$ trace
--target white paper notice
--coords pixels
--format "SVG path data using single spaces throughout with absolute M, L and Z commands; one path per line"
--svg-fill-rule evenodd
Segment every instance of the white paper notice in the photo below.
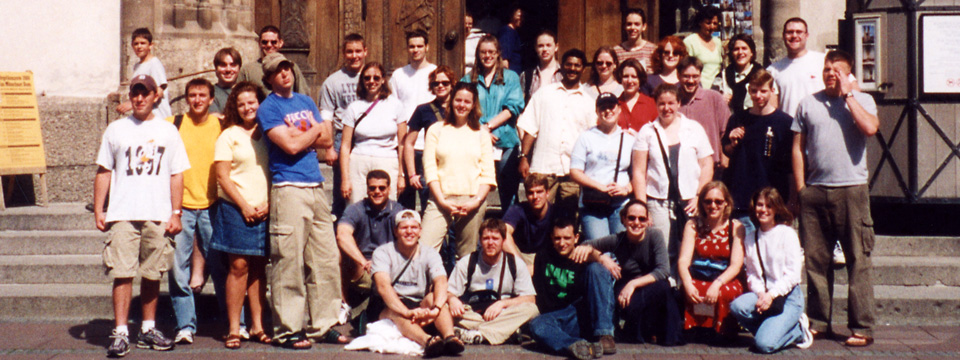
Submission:
M 960 54 L 960 39 L 957 35 L 957 29 L 960 29 L 960 15 L 924 15 L 922 19 L 922 65 L 923 76 L 922 81 L 924 93 L 960 93 L 960 69 L 957 65 L 957 54 Z

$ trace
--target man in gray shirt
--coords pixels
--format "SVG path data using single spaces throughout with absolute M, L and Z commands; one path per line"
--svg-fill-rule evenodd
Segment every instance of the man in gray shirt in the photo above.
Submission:
M 524 324 L 539 314 L 535 298 L 536 292 L 533 286 L 530 273 L 520 257 L 502 251 L 507 229 L 506 223 L 499 219 L 487 219 L 480 226 L 481 249 L 458 261 L 451 275 L 448 291 L 450 295 L 448 301 L 452 315 L 463 329 L 458 328 L 458 334 L 463 343 L 480 344 L 485 340 L 493 345 L 502 344 Z
M 866 157 L 866 139 L 878 132 L 879 124 L 875 102 L 871 96 L 858 92 L 849 79 L 853 57 L 844 51 L 832 51 L 826 55 L 822 74 L 825 88 L 801 100 L 792 128 L 795 133 L 793 149 L 793 165 L 795 184 L 800 204 L 800 235 L 806 257 L 805 261 L 808 283 L 807 312 L 814 335 L 831 333 L 832 284 L 828 284 L 832 270 L 831 251 L 835 239 L 839 239 L 846 257 L 849 281 L 848 312 L 848 326 L 853 334 L 844 343 L 849 346 L 867 346 L 873 342 L 872 329 L 875 319 L 872 280 L 872 266 L 870 256 L 874 242 L 873 221 L 870 214 L 867 164 Z
M 242 65 L 242 59 L 240 53 L 235 49 L 230 47 L 220 49 L 216 54 L 214 58 L 215 72 L 217 80 L 215 84 L 213 97 L 215 98 L 209 109 L 209 113 L 217 113 L 222 114 L 226 105 L 227 99 L 234 85 L 238 82 L 239 72 Z
M 340 194 L 341 175 L 339 161 L 339 153 L 341 142 L 343 124 L 341 119 L 348 105 L 357 99 L 357 87 L 359 83 L 359 73 L 366 61 L 367 51 L 364 38 L 360 34 L 352 33 L 345 37 L 342 49 L 343 61 L 343 67 L 326 78 L 323 83 L 320 92 L 319 107 L 321 111 L 321 117 L 332 122 L 334 129 L 334 145 L 326 151 L 323 159 L 333 170 L 333 194 Z M 346 205 L 344 197 L 334 196 L 332 208 L 332 213 L 338 217 L 342 215 Z

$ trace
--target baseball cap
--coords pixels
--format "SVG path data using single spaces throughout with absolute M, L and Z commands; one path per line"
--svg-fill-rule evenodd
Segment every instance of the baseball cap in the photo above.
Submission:
M 413 210 L 405 209 L 396 214 L 395 219 L 395 226 L 399 225 L 403 221 L 407 221 L 412 220 L 417 222 L 417 224 L 421 224 L 421 218 L 419 214 Z
M 285 63 L 289 63 L 293 65 L 285 56 L 279 53 L 272 53 L 267 55 L 263 58 L 262 65 L 262 69 L 264 74 L 272 74 L 279 68 L 281 64 Z
M 150 75 L 140 74 L 131 79 L 129 87 L 131 91 L 136 85 L 143 85 L 149 90 L 154 92 L 158 92 L 158 87 L 155 81 Z
M 614 106 L 618 104 L 618 100 L 617 96 L 609 92 L 605 92 L 600 94 L 597 98 L 596 103 L 596 108 L 599 109 Z

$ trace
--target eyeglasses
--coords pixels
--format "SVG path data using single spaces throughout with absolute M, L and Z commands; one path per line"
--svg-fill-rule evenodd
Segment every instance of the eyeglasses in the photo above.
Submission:
M 595 66 L 611 66 L 615 65 L 615 63 L 611 61 L 598 61 L 594 63 L 597 65 Z
M 645 222 L 648 220 L 648 217 L 644 216 L 639 216 L 627 215 L 626 217 L 627 221 L 632 222 L 634 221 Z
M 494 50 L 483 50 L 478 53 L 481 55 L 497 55 L 498 53 L 498 51 Z
M 447 87 L 451 85 L 451 82 L 449 81 L 434 81 L 429 83 L 430 87 L 435 87 L 440 86 Z
M 379 81 L 383 78 L 380 76 L 362 76 L 362 79 L 365 81 Z
M 702 202 L 707 206 L 712 205 L 721 206 L 726 204 L 726 201 L 722 199 L 706 199 Z
M 279 40 L 262 40 L 259 42 L 263 45 L 277 45 L 279 44 Z
M 388 187 L 386 186 L 380 185 L 382 186 L 368 186 L 368 191 L 372 191 L 370 192 L 377 191 L 383 192 L 387 191 Z

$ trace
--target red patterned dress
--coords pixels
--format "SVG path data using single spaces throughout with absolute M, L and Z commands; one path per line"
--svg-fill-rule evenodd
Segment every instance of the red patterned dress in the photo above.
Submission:
M 696 327 L 706 327 L 715 329 L 719 334 L 728 335 L 736 334 L 737 329 L 737 322 L 730 312 L 730 303 L 744 291 L 739 276 L 720 287 L 720 293 L 712 316 L 696 315 L 693 304 L 687 303 L 684 312 L 685 317 L 684 328 L 689 329 Z M 694 258 L 722 259 L 729 260 L 731 255 L 731 238 L 730 234 L 732 222 L 728 222 L 726 227 L 711 232 L 704 237 L 697 233 Z M 712 282 L 700 280 L 693 278 L 692 283 L 703 298 Z

